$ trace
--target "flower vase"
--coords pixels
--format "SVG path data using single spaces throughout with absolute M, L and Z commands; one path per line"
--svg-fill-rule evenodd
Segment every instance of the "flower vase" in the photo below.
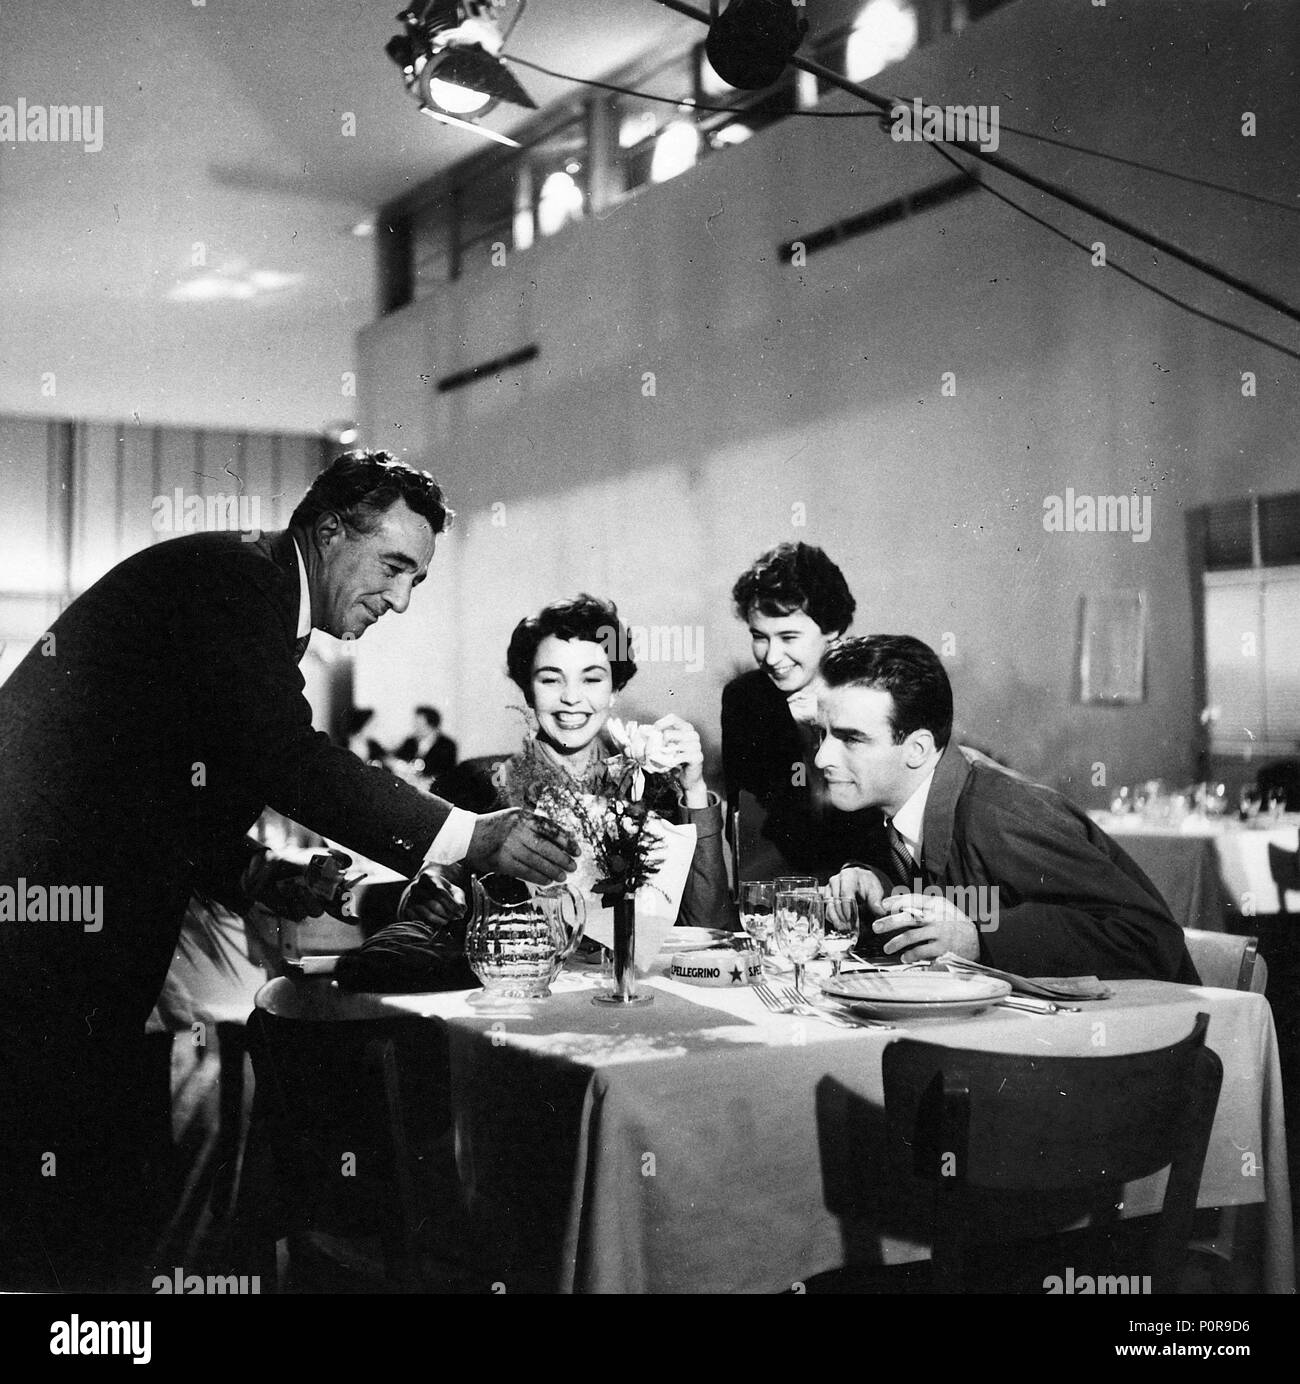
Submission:
M 613 979 L 612 990 L 596 996 L 592 1003 L 611 1005 L 645 1005 L 652 1002 L 653 996 L 643 991 L 638 993 L 635 962 L 636 952 L 636 895 L 630 892 L 613 896 Z

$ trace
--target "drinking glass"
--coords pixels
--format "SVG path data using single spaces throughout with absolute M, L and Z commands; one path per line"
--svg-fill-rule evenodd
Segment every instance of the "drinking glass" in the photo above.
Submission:
M 1267 803 L 1269 816 L 1275 823 L 1279 822 L 1286 809 L 1286 790 L 1281 787 L 1270 789 L 1267 796 Z
M 773 884 L 773 888 L 776 893 L 803 890 L 817 890 L 819 886 L 817 878 L 813 876 L 797 875 L 775 877 Z
M 795 991 L 802 996 L 805 967 L 808 961 L 816 957 L 821 947 L 825 930 L 825 901 L 813 890 L 776 891 L 774 903 L 775 931 L 778 949 L 793 963 Z
M 831 897 L 825 901 L 822 951 L 831 957 L 833 977 L 838 978 L 844 958 L 852 949 L 858 940 L 859 926 L 858 900 L 854 897 Z
M 740 888 L 739 906 L 740 918 L 745 931 L 757 942 L 761 954 L 770 954 L 772 947 L 774 895 L 774 885 L 770 882 L 742 882 Z
M 1239 794 L 1239 814 L 1241 819 L 1245 821 L 1251 821 L 1259 815 L 1262 806 L 1263 796 L 1258 786 L 1254 784 L 1242 785 Z

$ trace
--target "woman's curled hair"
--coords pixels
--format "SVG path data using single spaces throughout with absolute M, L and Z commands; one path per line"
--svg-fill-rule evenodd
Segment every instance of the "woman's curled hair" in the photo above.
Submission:
M 510 678 L 522 691 L 528 703 L 532 705 L 532 672 L 537 650 L 544 639 L 551 636 L 566 640 L 578 640 L 600 644 L 610 661 L 613 690 L 621 690 L 637 672 L 628 631 L 619 618 L 616 604 L 582 592 L 576 597 L 551 603 L 534 616 L 521 620 L 512 633 L 507 654 L 507 671 Z

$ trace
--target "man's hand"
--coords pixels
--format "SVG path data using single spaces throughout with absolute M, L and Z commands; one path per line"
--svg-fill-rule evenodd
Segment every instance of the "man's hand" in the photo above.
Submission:
M 896 893 L 883 900 L 884 915 L 872 926 L 875 934 L 889 936 L 884 948 L 887 955 L 901 954 L 905 961 L 933 960 L 948 951 L 972 961 L 979 959 L 979 943 L 977 925 L 949 900 L 940 896 L 911 893 Z
M 561 883 L 575 867 L 579 847 L 567 832 L 543 818 L 525 813 L 520 809 L 513 808 L 477 817 L 466 863 L 477 873 L 496 871 L 537 884 Z
M 818 693 L 825 686 L 820 677 L 815 677 L 807 686 L 789 695 L 786 699 L 792 719 L 798 724 L 812 726 L 818 725 Z
M 398 921 L 414 920 L 434 926 L 443 926 L 456 922 L 464 916 L 467 906 L 464 892 L 444 877 L 439 867 L 433 866 L 423 870 L 413 878 L 401 896 L 397 912 Z
M 268 851 L 254 857 L 244 871 L 241 883 L 246 897 L 260 904 L 274 915 L 292 921 L 300 921 L 329 912 L 336 917 L 342 917 L 342 897 L 362 876 L 343 876 L 340 868 L 333 869 L 328 878 L 323 878 L 319 865 L 314 870 L 312 863 L 304 865 L 275 856 Z
M 864 867 L 850 865 L 829 879 L 829 889 L 832 908 L 840 898 L 848 902 L 857 901 L 860 911 L 860 916 L 879 917 L 884 910 L 885 886 L 879 876 Z

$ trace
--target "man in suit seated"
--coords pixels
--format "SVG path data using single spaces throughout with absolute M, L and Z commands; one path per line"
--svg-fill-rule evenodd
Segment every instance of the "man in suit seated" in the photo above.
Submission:
M 826 654 L 821 667 L 820 721 L 824 738 L 816 757 L 832 803 L 846 812 L 875 805 L 885 813 L 887 856 L 849 864 L 831 880 L 832 893 L 866 903 L 888 954 L 908 961 L 932 959 L 948 952 L 1026 976 L 1092 975 L 1113 979 L 1145 977 L 1196 984 L 1198 980 L 1180 930 L 1152 883 L 1118 845 L 1064 797 L 951 742 L 954 698 L 942 661 L 926 644 L 907 636 L 874 636 L 845 640 Z
M 396 759 L 418 765 L 418 772 L 422 777 L 436 781 L 455 766 L 457 759 L 457 743 L 441 732 L 441 715 L 437 709 L 427 704 L 415 708 L 413 733 L 394 752 Z
M 314 627 L 344 641 L 359 637 L 388 611 L 405 612 L 451 515 L 434 479 L 380 452 L 345 454 L 315 480 L 283 533 L 196 533 L 154 545 L 122 561 L 68 607 L 0 689 L 0 1251 L 23 1245 L 27 1262 L 51 1273 L 44 1286 L 138 1286 L 110 1262 L 140 1224 L 137 1131 L 143 1120 L 141 1044 L 193 892 L 205 892 L 241 909 L 276 887 L 281 868 L 244 835 L 267 806 L 411 878 L 425 865 L 462 862 L 544 883 L 563 878 L 575 863 L 566 843 L 548 840 L 517 810 L 476 817 L 364 763 L 314 729 L 298 664 Z

